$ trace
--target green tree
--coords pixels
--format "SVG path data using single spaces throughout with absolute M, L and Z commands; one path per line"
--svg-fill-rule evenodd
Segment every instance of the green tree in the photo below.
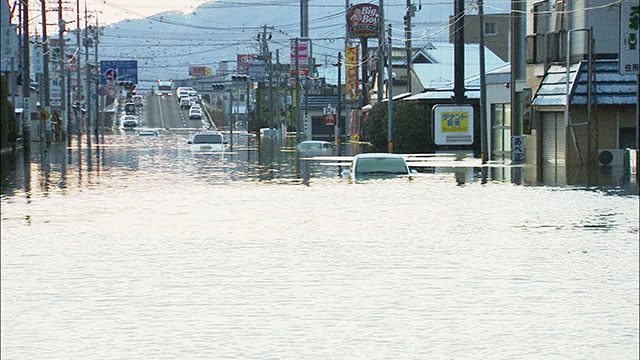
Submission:
M 17 138 L 17 132 L 13 106 L 8 99 L 8 81 L 3 74 L 0 78 L 0 147 L 5 148 L 13 145 Z
M 393 124 L 393 138 L 394 152 L 399 153 L 410 153 L 433 152 L 433 145 L 430 133 L 430 117 L 426 108 L 418 103 L 412 102 L 400 102 L 394 103 Z M 387 151 L 388 131 L 387 109 L 388 105 L 385 103 L 378 103 L 372 109 L 369 115 L 363 124 L 363 133 L 365 140 L 371 142 L 373 151 Z

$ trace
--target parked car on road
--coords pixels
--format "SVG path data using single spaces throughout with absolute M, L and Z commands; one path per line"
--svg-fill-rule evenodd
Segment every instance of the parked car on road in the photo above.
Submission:
M 179 103 L 181 109 L 189 109 L 190 105 L 191 105 L 190 101 L 188 97 L 181 97 Z
M 202 119 L 202 111 L 199 109 L 190 109 L 188 114 L 189 118 L 190 119 L 194 120 L 198 120 Z
M 223 151 L 225 142 L 222 133 L 215 131 L 203 131 L 195 134 L 192 139 L 187 143 L 191 145 L 191 150 L 195 152 L 205 152 L 212 151 L 216 152 Z
M 143 106 L 143 96 L 141 95 L 133 95 L 132 98 L 132 102 L 133 102 L 135 106 Z
M 122 119 L 122 128 L 126 130 L 127 129 L 132 129 L 138 127 L 138 119 L 136 116 L 132 115 L 125 115 Z
M 381 153 L 366 153 L 364 154 L 359 154 L 355 156 L 349 169 L 343 172 L 343 177 L 348 177 L 353 181 L 367 179 L 379 179 L 392 178 L 402 176 L 407 176 L 418 172 L 415 170 L 411 170 L 402 156 L 397 154 Z

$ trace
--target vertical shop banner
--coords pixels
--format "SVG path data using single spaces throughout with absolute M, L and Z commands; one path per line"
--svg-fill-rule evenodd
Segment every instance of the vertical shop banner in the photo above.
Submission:
M 359 96 L 359 45 L 350 47 L 348 45 L 345 49 L 345 99 L 347 103 L 357 103 Z
M 298 69 L 299 76 L 307 76 L 308 72 L 309 61 L 310 47 L 310 39 L 303 38 L 299 38 L 297 50 L 299 71 Z M 290 67 L 291 69 L 290 74 L 293 78 L 296 74 L 296 69 L 295 68 L 296 62 L 296 43 L 295 39 L 290 39 Z
M 633 1 L 624 1 L 620 3 L 620 27 L 619 32 L 620 36 L 619 61 L 619 73 L 622 75 L 636 75 L 640 74 L 639 58 L 640 50 L 639 42 L 640 32 L 640 6 L 637 0 Z

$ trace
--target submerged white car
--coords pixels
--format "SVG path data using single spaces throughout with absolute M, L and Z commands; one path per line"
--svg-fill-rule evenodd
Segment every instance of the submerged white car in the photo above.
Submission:
M 343 177 L 349 177 L 352 181 L 370 179 L 379 179 L 392 178 L 402 176 L 407 176 L 418 172 L 415 170 L 411 170 L 402 156 L 397 154 L 383 153 L 367 153 L 354 156 L 350 169 L 343 172 Z
M 195 134 L 192 139 L 187 143 L 191 145 L 191 151 L 196 152 L 218 152 L 223 151 L 225 143 L 222 133 L 215 131 L 203 131 Z

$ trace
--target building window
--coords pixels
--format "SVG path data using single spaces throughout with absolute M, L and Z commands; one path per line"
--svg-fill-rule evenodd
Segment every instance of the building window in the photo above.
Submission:
M 511 144 L 511 113 L 510 104 L 491 104 L 491 115 L 492 131 L 491 135 L 492 139 L 491 143 L 492 155 L 492 159 L 501 159 L 510 158 Z
M 492 22 L 485 22 L 484 27 L 484 31 L 485 35 L 496 35 L 497 33 L 496 27 L 496 23 Z

